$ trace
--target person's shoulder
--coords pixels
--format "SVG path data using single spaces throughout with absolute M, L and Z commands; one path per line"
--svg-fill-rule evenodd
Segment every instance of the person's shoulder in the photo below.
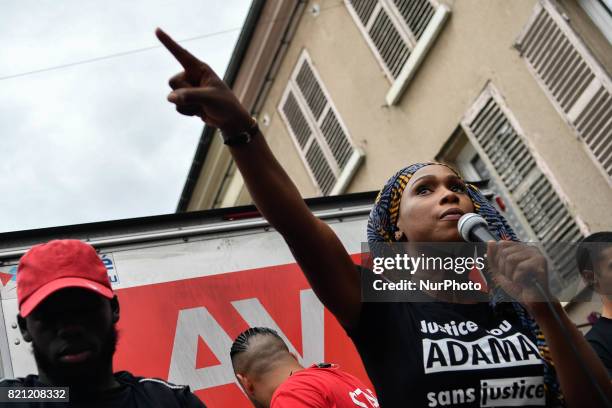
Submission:
M 612 320 L 601 317 L 594 323 L 590 330 L 586 333 L 585 338 L 590 342 L 596 342 L 606 344 L 612 344 L 610 341 L 612 338 Z
M 0 378 L 0 387 L 22 387 L 26 386 L 22 379 L 18 378 Z
M 286 388 L 296 387 L 303 388 L 311 388 L 319 390 L 319 391 L 327 389 L 329 385 L 342 380 L 351 382 L 353 381 L 358 382 L 357 378 L 339 368 L 337 364 L 321 363 L 303 369 L 295 373 L 287 379 L 283 385 L 286 384 Z
M 191 391 L 188 385 L 178 385 L 159 378 L 136 376 L 126 371 L 123 371 L 115 374 L 117 381 L 121 383 L 137 387 L 143 391 L 149 396 L 160 401 L 178 400 L 180 405 L 190 408 L 195 407 L 206 407 Z
M 326 374 L 319 371 L 314 367 L 307 367 L 294 373 L 283 382 L 279 387 L 282 391 L 289 391 L 297 389 L 311 389 L 317 392 L 321 392 L 326 386 L 327 382 L 325 379 Z
M 37 385 L 38 376 L 32 374 L 25 377 L 13 378 L 0 378 L 0 387 L 29 387 Z
M 327 389 L 327 383 L 321 379 L 321 377 L 314 374 L 308 367 L 293 374 L 282 383 L 273 393 L 270 406 L 274 408 L 299 407 L 319 407 L 326 406 L 327 396 L 329 393 Z
M 129 372 L 125 371 L 122 371 L 115 374 L 116 379 L 120 382 L 127 383 L 134 385 L 138 384 L 154 388 L 171 389 L 171 390 L 182 389 L 186 388 L 188 386 L 174 384 L 159 378 L 136 376 Z
M 589 343 L 606 368 L 607 368 L 610 376 L 612 377 L 612 320 L 610 319 L 600 318 L 592 327 L 585 336 L 585 338 Z
M 345 382 L 350 383 L 356 386 L 362 386 L 362 382 L 355 376 L 341 369 L 339 365 L 327 363 L 320 363 L 312 366 L 299 372 L 306 376 L 321 378 L 326 384 L 332 384 L 335 382 Z

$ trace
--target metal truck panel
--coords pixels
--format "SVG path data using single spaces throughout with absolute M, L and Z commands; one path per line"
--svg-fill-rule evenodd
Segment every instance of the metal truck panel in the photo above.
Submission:
M 259 219 L 231 221 L 177 228 L 150 229 L 133 234 L 99 234 L 92 242 L 98 248 L 120 302 L 119 341 L 114 360 L 115 370 L 128 370 L 137 375 L 162 378 L 178 384 L 187 384 L 210 406 L 251 406 L 236 381 L 229 357 L 229 351 L 233 338 L 250 326 L 267 326 L 276 329 L 304 365 L 325 361 L 333 362 L 367 382 L 367 376 L 354 346 L 334 317 L 323 306 L 314 294 L 281 236 Z M 6 336 L 0 336 L 0 349 L 5 377 L 22 376 L 36 372 L 30 344 L 23 341 L 16 325 L 17 303 L 14 277 L 19 256 L 29 245 L 23 246 L 18 247 L 5 246 L 0 252 L 3 263 L 0 267 L 2 313 Z M 368 205 L 344 206 L 340 208 L 319 209 L 318 215 L 327 221 L 357 262 L 365 236 Z

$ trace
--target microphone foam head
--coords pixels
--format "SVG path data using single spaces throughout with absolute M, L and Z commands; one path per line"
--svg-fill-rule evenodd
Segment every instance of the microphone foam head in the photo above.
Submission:
M 458 224 L 458 230 L 462 238 L 467 242 L 471 242 L 470 236 L 470 232 L 475 226 L 480 225 L 488 226 L 486 220 L 481 216 L 475 213 L 466 213 L 459 219 Z

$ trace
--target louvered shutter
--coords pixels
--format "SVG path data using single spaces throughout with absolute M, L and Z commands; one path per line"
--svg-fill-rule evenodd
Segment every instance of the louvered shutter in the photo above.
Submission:
M 502 109 L 500 100 L 487 89 L 475 104 L 475 108 L 462 124 L 480 150 L 486 157 L 488 162 L 527 222 L 537 241 L 542 243 L 543 248 L 564 280 L 572 280 L 575 276 L 574 254 L 569 251 L 562 251 L 559 242 L 576 242 L 583 236 L 575 220 L 548 179 L 541 171 L 528 147 L 513 125 L 508 112 Z
M 362 160 L 363 153 L 354 147 L 346 129 L 332 103 L 330 98 L 313 66 L 308 54 L 304 50 L 299 60 L 288 84 L 279 106 L 279 111 L 309 172 L 321 194 L 326 195 L 341 192 L 343 187 L 339 184 L 347 182 L 348 173 L 353 172 Z
M 435 10 L 432 4 L 426 0 L 417 1 L 413 0 L 393 0 L 393 3 L 397 8 L 404 21 L 412 34 L 417 41 L 420 39 L 427 26 L 433 17 Z
M 519 39 L 517 46 L 525 60 L 557 109 L 570 124 L 584 142 L 594 159 L 599 165 L 610 181 L 612 181 L 612 83 L 609 77 L 590 54 L 579 38 L 551 3 L 546 0 L 538 4 L 524 32 Z
M 433 17 L 435 9 L 429 0 L 345 0 L 346 5 L 367 42 L 380 63 L 388 78 L 392 81 L 396 79 L 417 43 Z

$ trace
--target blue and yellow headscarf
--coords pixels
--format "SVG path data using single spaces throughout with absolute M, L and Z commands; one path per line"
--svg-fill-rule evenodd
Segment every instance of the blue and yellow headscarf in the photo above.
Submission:
M 460 177 L 459 173 L 451 167 L 441 163 L 428 162 L 413 164 L 399 171 L 389 179 L 378 195 L 369 217 L 367 228 L 368 243 L 389 242 L 396 242 L 395 233 L 399 230 L 397 226 L 402 195 L 412 175 L 420 169 L 429 165 L 442 165 L 447 167 Z M 518 302 L 504 302 L 510 298 L 500 288 L 495 287 L 491 289 L 490 303 L 492 308 L 497 309 L 504 305 L 511 306 L 512 312 L 518 316 L 521 324 L 535 336 L 538 348 L 543 357 L 545 384 L 553 405 L 564 405 L 563 398 L 548 347 L 542 331 L 533 319 Z M 502 240 L 518 241 L 514 232 L 505 219 L 482 194 L 476 186 L 466 183 L 467 193 L 474 206 L 474 211 L 480 215 L 487 221 L 490 232 Z

